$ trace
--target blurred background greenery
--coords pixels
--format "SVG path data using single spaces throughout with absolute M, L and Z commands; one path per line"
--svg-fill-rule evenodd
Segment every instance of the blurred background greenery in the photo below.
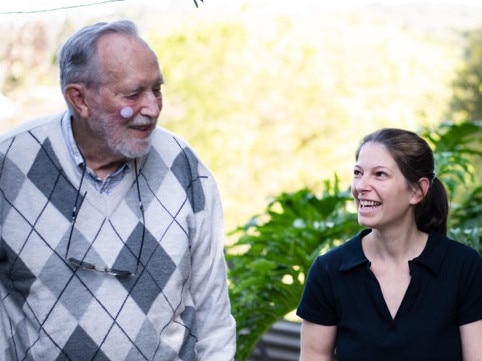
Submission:
M 0 132 L 32 117 L 63 109 L 63 100 L 58 88 L 56 53 L 60 45 L 71 33 L 87 23 L 124 17 L 135 20 L 159 56 L 165 77 L 165 107 L 160 120 L 162 125 L 178 133 L 190 142 L 215 174 L 219 182 L 226 212 L 226 230 L 232 230 L 263 209 L 270 198 L 282 192 L 306 187 L 320 190 L 324 181 L 336 172 L 342 185 L 349 185 L 353 161 L 353 154 L 359 140 L 364 134 L 382 126 L 398 126 L 413 130 L 423 126 L 437 124 L 453 115 L 450 106 L 454 93 L 452 83 L 461 67 L 465 64 L 468 33 L 479 26 L 482 19 L 482 7 L 419 2 L 404 4 L 349 7 L 334 6 L 332 1 L 266 1 L 233 0 L 229 2 L 206 0 L 197 7 L 189 0 L 132 0 L 92 6 L 36 13 L 24 12 L 48 7 L 48 1 L 27 5 L 21 14 L 0 14 L 0 91 L 3 112 L 0 116 Z M 57 6 L 78 4 L 82 1 L 57 1 Z M 20 0 L 10 5 L 9 11 L 16 9 L 25 1 Z

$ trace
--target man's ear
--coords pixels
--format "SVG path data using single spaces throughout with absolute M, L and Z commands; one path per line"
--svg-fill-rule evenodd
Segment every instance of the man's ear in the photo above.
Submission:
M 78 113 L 80 117 L 85 119 L 89 117 L 89 109 L 86 98 L 85 89 L 81 84 L 72 83 L 67 85 L 65 89 L 65 97 L 69 103 L 70 103 L 74 110 Z
M 411 204 L 415 204 L 414 205 L 419 203 L 423 200 L 427 193 L 429 189 L 430 185 L 430 181 L 428 178 L 424 177 L 420 178 L 418 182 L 414 185 L 414 193 L 411 200 Z

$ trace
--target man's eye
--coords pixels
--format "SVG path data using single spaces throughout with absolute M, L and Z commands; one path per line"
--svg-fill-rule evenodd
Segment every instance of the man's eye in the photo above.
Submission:
M 135 99 L 139 97 L 139 93 L 131 93 L 133 94 L 129 94 L 128 93 L 127 98 L 131 99 Z
M 152 90 L 153 94 L 158 98 L 162 98 L 162 93 L 160 88 L 156 88 Z

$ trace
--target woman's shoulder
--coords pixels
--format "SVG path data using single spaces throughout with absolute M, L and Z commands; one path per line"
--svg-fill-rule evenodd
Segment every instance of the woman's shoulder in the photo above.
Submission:
M 423 260 L 428 265 L 436 271 L 440 269 L 444 265 L 453 271 L 457 270 L 462 271 L 463 269 L 475 267 L 477 269 L 482 270 L 482 257 L 478 251 L 467 245 L 441 234 L 435 233 L 431 233 L 426 248 L 419 259 Z
M 482 269 L 482 255 L 475 249 L 467 245 L 455 240 L 449 239 L 448 250 L 447 254 L 451 257 L 455 257 L 465 262 L 469 262 L 478 265 L 479 268 Z
M 457 257 L 464 256 L 476 259 L 482 261 L 482 255 L 475 249 L 463 243 L 448 236 L 443 235 L 436 233 L 431 233 L 429 239 L 434 242 L 441 243 L 445 243 L 447 248 L 447 254 L 452 255 Z

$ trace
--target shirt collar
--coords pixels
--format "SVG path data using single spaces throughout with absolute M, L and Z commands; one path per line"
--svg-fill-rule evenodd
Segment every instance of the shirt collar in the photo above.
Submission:
M 447 251 L 449 244 L 449 239 L 441 234 L 435 232 L 431 232 L 429 236 L 427 243 L 424 249 L 420 255 L 412 261 L 425 267 L 431 271 L 436 276 L 440 271 L 444 257 Z
M 62 130 L 67 146 L 69 153 L 74 161 L 80 168 L 84 163 L 82 156 L 73 136 L 72 123 L 72 117 L 68 111 L 63 119 L 62 124 Z
M 369 262 L 362 250 L 361 239 L 366 235 L 372 231 L 369 229 L 365 229 L 358 234 L 343 245 L 342 258 L 340 267 L 340 271 L 347 271 L 361 265 L 365 264 Z
M 429 234 L 427 243 L 421 254 L 412 261 L 426 268 L 435 275 L 439 273 L 445 253 L 446 253 L 449 242 L 449 238 L 437 233 L 433 232 Z M 361 243 L 361 239 L 372 231 L 369 229 L 365 229 L 343 245 L 342 260 L 340 267 L 340 271 L 347 271 L 369 262 L 363 251 Z
M 72 117 L 70 113 L 66 111 L 66 115 L 62 118 L 62 130 L 67 146 L 69 153 L 76 164 L 80 167 L 84 167 L 84 160 L 80 151 L 73 136 L 72 123 Z M 118 168 L 120 169 L 127 169 L 131 166 L 130 162 L 127 162 Z M 116 174 L 119 170 L 115 172 Z
M 72 118 L 68 111 L 62 120 L 62 130 L 70 156 L 76 165 L 79 175 L 83 173 L 85 166 L 86 168 L 86 177 L 95 188 L 95 189 L 101 193 L 110 193 L 115 186 L 120 183 L 131 167 L 133 160 L 128 161 L 121 165 L 120 165 L 118 169 L 104 179 L 99 179 L 94 171 L 87 166 L 73 136 L 72 125 Z

